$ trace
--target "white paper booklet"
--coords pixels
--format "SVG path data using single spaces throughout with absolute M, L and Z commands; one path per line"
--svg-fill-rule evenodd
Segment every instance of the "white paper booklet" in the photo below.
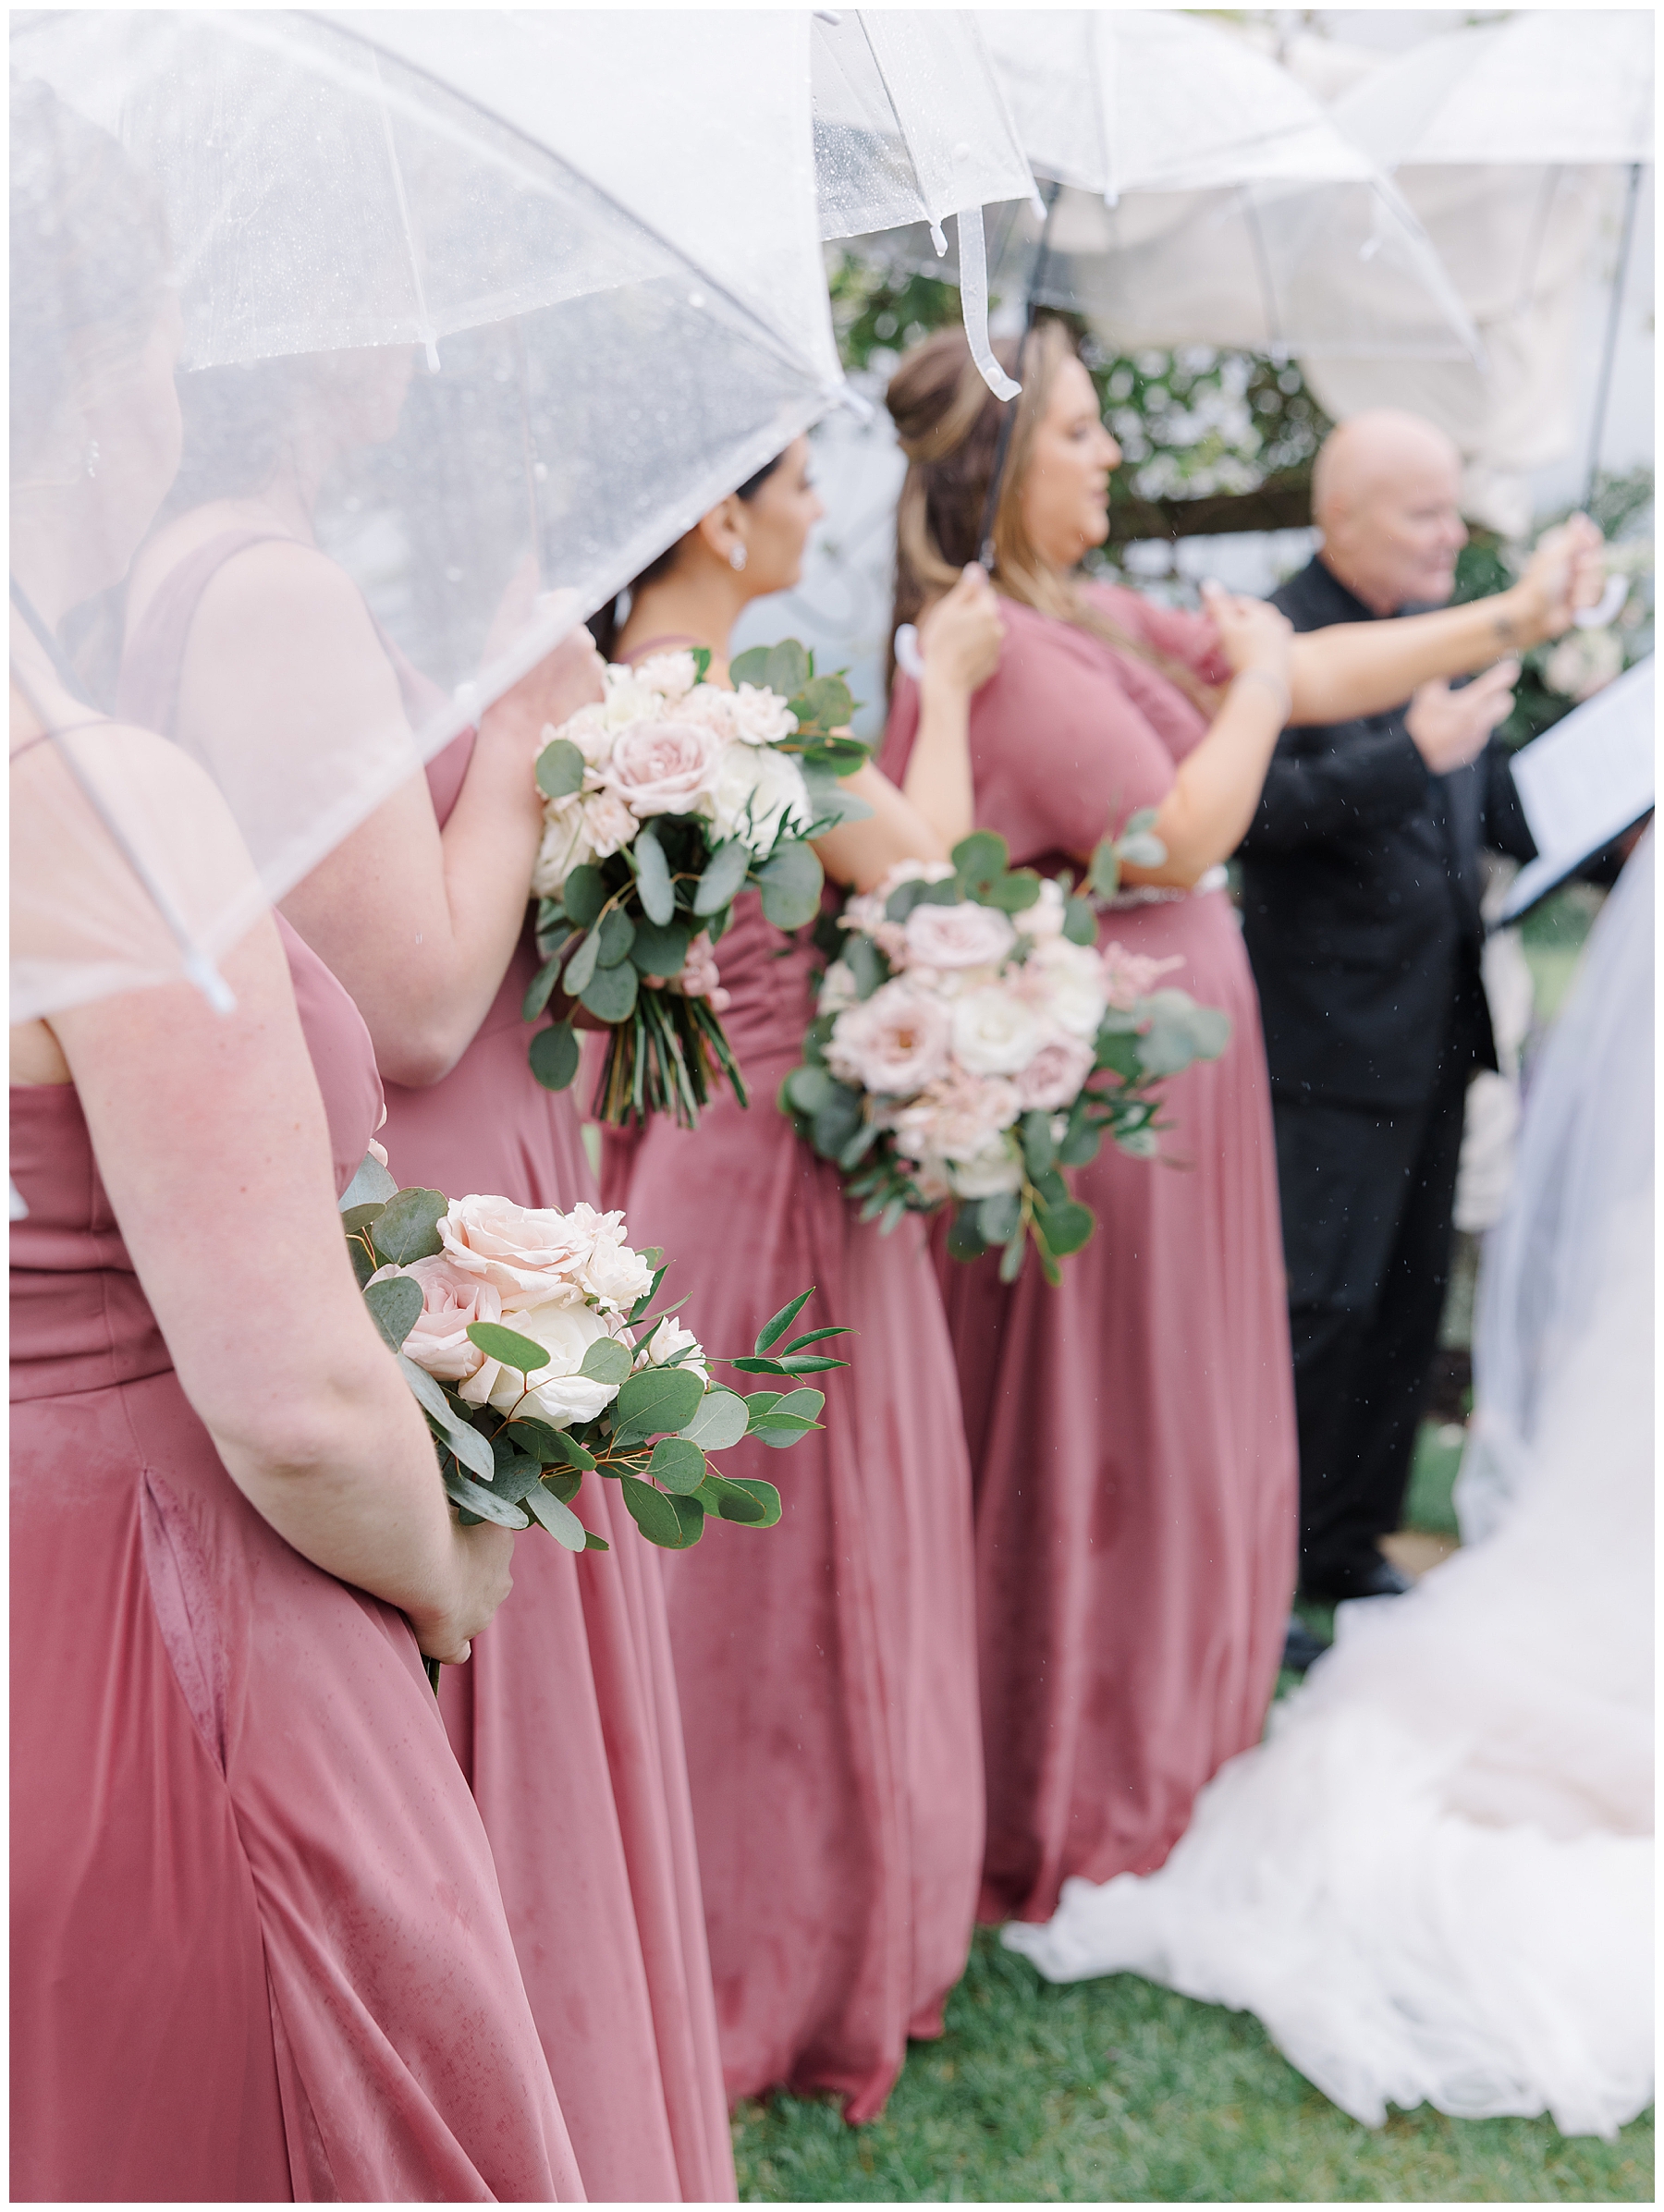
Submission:
M 1565 876 L 1653 808 L 1655 785 L 1653 660 L 1648 656 L 1514 756 L 1511 772 L 1538 854 L 1515 878 L 1499 920 L 1513 921 Z

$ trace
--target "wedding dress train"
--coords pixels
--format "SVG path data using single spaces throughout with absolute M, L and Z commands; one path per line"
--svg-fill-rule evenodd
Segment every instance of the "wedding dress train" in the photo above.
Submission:
M 1609 1175 L 1555 1262 L 1575 1267 L 1584 1299 L 1537 1372 L 1529 1437 L 1516 1436 L 1510 1492 L 1487 1538 L 1436 1570 L 1408 1596 L 1340 1607 L 1336 1646 L 1274 1717 L 1268 1741 L 1230 1763 L 1200 1798 L 1191 1827 L 1156 1875 L 1068 1884 L 1048 1925 L 1008 1926 L 1004 1938 L 1056 1982 L 1132 1970 L 1196 1998 L 1254 2011 L 1290 2060 L 1341 2108 L 1370 2125 L 1425 2101 L 1457 2117 L 1550 2114 L 1563 2133 L 1611 2135 L 1651 2099 L 1652 1186 L 1649 1146 L 1624 1189 Z M 1586 1020 L 1551 1041 L 1543 1071 L 1584 1115 L 1583 1143 L 1597 1143 L 1603 1098 L 1634 1118 L 1637 1092 L 1651 1088 L 1651 837 L 1603 915 L 1581 991 L 1610 1006 L 1609 1050 L 1591 1052 Z M 1523 1188 L 1515 1204 L 1565 1208 L 1564 1177 Z M 1572 1050 L 1581 1063 L 1575 1098 L 1562 1080 Z

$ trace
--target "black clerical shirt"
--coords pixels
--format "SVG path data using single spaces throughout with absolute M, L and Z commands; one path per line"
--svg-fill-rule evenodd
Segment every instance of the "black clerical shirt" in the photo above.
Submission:
M 1253 824 L 1241 849 L 1245 940 L 1259 991 L 1273 1094 L 1400 1111 L 1428 1100 L 1446 1047 L 1466 1067 L 1496 1067 L 1496 1050 L 1481 979 L 1480 848 L 1487 845 L 1525 861 L 1535 854 L 1504 748 L 1493 739 L 1474 763 L 1441 777 L 1429 773 L 1405 726 L 1407 705 L 1337 725 L 1290 727 L 1281 734 Z M 1379 619 L 1316 558 L 1271 596 L 1298 631 Z

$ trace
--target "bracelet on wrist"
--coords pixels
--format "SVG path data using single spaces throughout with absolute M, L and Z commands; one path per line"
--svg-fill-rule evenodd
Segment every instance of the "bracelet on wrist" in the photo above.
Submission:
M 1279 704 L 1279 721 L 1286 726 L 1291 716 L 1291 693 L 1287 681 L 1269 670 L 1252 667 L 1236 672 L 1233 682 L 1255 681 L 1266 686 L 1272 692 Z

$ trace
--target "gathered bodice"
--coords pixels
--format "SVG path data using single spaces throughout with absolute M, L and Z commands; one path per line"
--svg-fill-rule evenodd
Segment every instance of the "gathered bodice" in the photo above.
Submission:
M 30 1399 L 106 1387 L 165 1372 L 172 1363 L 128 1254 L 100 1173 L 74 1084 L 12 1085 L 10 1095 L 11 1175 L 29 1213 L 11 1226 L 11 1397 Z M 280 916 L 275 917 L 288 957 L 300 1018 L 326 1109 L 337 1192 L 350 1181 L 382 1115 L 382 1096 L 368 1033 L 349 996 Z

